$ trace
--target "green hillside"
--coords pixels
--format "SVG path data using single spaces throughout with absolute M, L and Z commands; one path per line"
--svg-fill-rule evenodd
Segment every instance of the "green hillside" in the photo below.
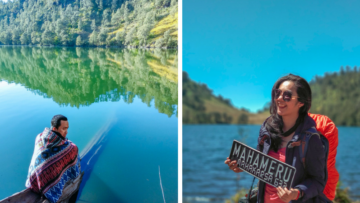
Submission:
M 233 106 L 230 100 L 224 98 L 220 95 L 215 97 L 212 93 L 212 90 L 209 89 L 206 84 L 200 84 L 195 82 L 191 80 L 186 72 L 183 72 L 183 124 L 209 124 L 214 123 L 218 124 L 222 123 L 231 124 L 261 124 L 269 115 L 268 111 L 256 114 L 249 113 L 246 109 L 239 109 Z
M 66 0 L 15 0 L 5 3 L 0 0 L 0 44 L 7 45 L 41 45 L 46 46 L 50 45 L 77 46 L 110 46 L 133 47 L 149 47 L 177 48 L 177 38 L 178 6 L 177 0 Z
M 322 77 L 315 77 L 310 83 L 312 91 L 313 97 L 312 106 L 309 112 L 322 114 L 326 115 L 334 121 L 336 125 L 341 126 L 360 126 L 360 72 L 357 67 L 352 68 L 348 66 L 344 69 L 342 66 L 340 72 L 331 73 L 327 73 Z
M 309 112 L 326 115 L 338 126 L 360 126 L 360 72 L 357 67 L 352 68 L 348 66 L 345 68 L 341 67 L 340 72 L 326 73 L 322 77 L 316 76 L 310 83 L 312 91 L 312 106 Z M 217 97 L 212 94 L 212 90 L 209 89 L 206 84 L 200 84 L 191 80 L 186 72 L 183 72 L 183 120 L 184 124 L 201 123 L 230 123 L 234 124 L 239 123 L 260 124 L 270 115 L 267 107 L 255 114 L 250 113 L 245 109 L 238 109 L 234 107 L 229 99 L 225 99 L 220 95 Z

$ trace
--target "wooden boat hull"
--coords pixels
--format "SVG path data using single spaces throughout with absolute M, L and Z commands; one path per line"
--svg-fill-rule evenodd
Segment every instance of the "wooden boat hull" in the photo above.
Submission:
M 39 194 L 35 193 L 29 189 L 26 189 L 22 191 L 13 195 L 2 200 L 0 200 L 0 203 L 51 203 L 46 199 L 41 199 L 41 197 Z M 68 202 L 73 195 L 78 191 L 81 183 L 84 172 L 82 172 L 79 177 L 66 183 L 66 184 L 63 190 L 63 194 L 62 195 L 58 201 L 58 203 L 68 203 Z

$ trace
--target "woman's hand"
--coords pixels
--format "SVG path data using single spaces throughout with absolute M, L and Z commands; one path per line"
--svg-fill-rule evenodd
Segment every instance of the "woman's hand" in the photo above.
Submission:
M 237 167 L 237 163 L 236 160 L 232 161 L 228 158 L 230 157 L 227 157 L 226 161 L 225 159 L 225 165 L 226 163 L 229 167 L 229 169 L 237 173 L 244 171 L 242 170 L 241 169 Z
M 284 201 L 285 202 L 291 202 L 289 201 L 294 200 L 296 199 L 298 195 L 298 191 L 300 190 L 296 189 L 291 188 L 289 191 L 287 188 L 283 188 L 279 186 L 279 187 L 275 188 L 277 189 L 277 193 L 280 199 Z

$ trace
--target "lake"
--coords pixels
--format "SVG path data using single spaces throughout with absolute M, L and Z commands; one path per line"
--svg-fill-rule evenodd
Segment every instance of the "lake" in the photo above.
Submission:
M 177 202 L 178 196 L 178 136 L 178 119 L 177 52 L 157 50 L 130 50 L 94 48 L 30 47 L 0 46 L 0 138 L 2 142 L 0 161 L 0 200 L 24 189 L 25 182 L 34 147 L 35 136 L 49 126 L 52 115 L 63 114 L 69 118 L 69 129 L 67 138 L 75 143 L 79 149 L 82 170 L 85 174 L 79 191 L 78 202 Z
M 228 156 L 234 139 L 245 143 L 251 147 L 256 148 L 260 125 L 183 125 L 183 202 L 189 203 L 202 202 L 219 202 L 223 203 L 225 199 L 228 199 L 235 194 L 238 189 L 244 188 L 249 190 L 253 177 L 246 173 L 237 174 L 229 170 L 228 166 L 223 163 Z M 360 154 L 359 150 L 349 150 L 356 149 L 357 145 L 360 141 L 360 127 L 338 127 L 339 133 L 339 142 L 336 160 L 336 167 L 340 174 L 340 179 L 343 187 L 349 187 L 351 196 L 355 200 L 360 198 L 360 167 L 360 163 L 357 161 Z

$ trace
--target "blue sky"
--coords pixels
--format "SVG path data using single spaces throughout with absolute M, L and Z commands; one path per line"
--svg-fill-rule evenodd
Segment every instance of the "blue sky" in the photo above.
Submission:
M 300 75 L 309 81 L 316 75 L 323 76 L 325 72 L 338 72 L 341 66 L 360 66 L 360 11 L 360 1 L 262 1 L 254 1 L 232 0 L 227 1 L 203 0 L 183 0 L 183 68 L 194 81 L 205 83 L 213 90 L 215 95 L 221 94 L 224 98 L 229 98 L 236 107 L 244 107 L 254 112 L 262 108 L 266 102 L 270 101 L 271 95 L 271 88 L 277 79 L 289 73 Z

